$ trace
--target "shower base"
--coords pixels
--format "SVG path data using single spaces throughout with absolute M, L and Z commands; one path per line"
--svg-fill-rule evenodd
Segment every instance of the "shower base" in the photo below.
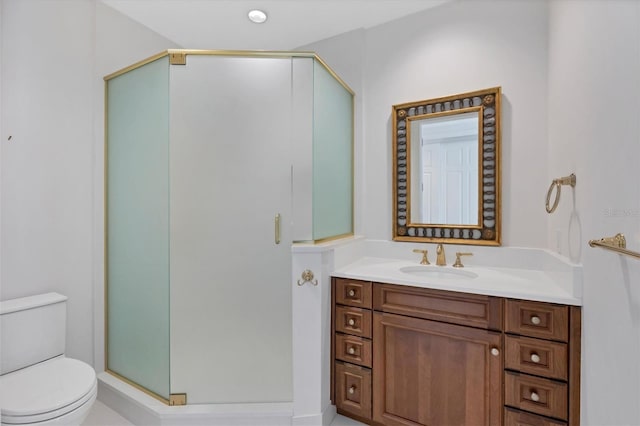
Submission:
M 194 426 L 198 425 L 217 426 L 255 425 L 260 426 L 278 426 L 291 425 L 299 422 L 293 421 L 293 403 L 249 403 L 227 404 L 204 404 L 180 406 L 168 406 L 108 373 L 104 372 L 98 375 L 98 399 L 125 418 L 136 425 L 163 426 Z

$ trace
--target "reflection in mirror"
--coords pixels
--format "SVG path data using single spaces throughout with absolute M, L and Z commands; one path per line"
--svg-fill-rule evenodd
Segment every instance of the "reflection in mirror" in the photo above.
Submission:
M 402 104 L 393 106 L 393 239 L 397 241 L 421 241 L 484 245 L 500 245 L 500 94 L 500 87 L 446 97 Z
M 410 216 L 411 222 L 421 223 L 479 225 L 478 206 L 478 141 L 479 109 L 474 107 L 474 111 L 457 114 L 447 114 L 431 118 L 422 116 L 409 117 L 409 131 L 411 167 L 411 207 Z

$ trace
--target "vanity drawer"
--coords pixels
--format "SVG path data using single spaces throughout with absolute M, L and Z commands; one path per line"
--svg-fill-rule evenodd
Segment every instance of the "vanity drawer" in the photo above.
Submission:
M 335 299 L 338 304 L 371 309 L 372 305 L 372 294 L 371 290 L 372 286 L 371 282 L 357 280 L 353 280 L 341 278 L 336 278 L 335 284 Z
M 564 380 L 568 380 L 568 359 L 567 344 L 543 340 L 524 337 L 507 335 L 505 341 L 505 368 L 556 379 Z
M 569 333 L 568 320 L 568 307 L 546 303 L 538 302 L 515 300 L 506 300 L 505 307 L 505 332 L 512 333 L 552 340 L 567 342 Z
M 335 306 L 335 330 L 338 332 L 370 338 L 372 333 L 372 322 L 371 311 L 353 307 L 339 306 Z
M 517 373 L 505 372 L 505 404 L 509 406 L 539 414 L 564 420 L 568 419 L 568 389 L 567 384 L 537 377 Z
M 378 283 L 374 283 L 373 294 L 373 306 L 375 310 L 450 323 L 470 326 L 478 328 L 497 330 L 502 330 L 502 299 L 497 297 L 452 292 Z
M 338 410 L 344 411 L 366 419 L 371 419 L 372 396 L 371 381 L 371 370 L 340 362 L 336 362 L 335 367 L 335 391 L 336 399 L 335 404 Z
M 363 338 L 337 333 L 335 337 L 336 358 L 344 361 L 371 368 L 372 362 L 372 350 L 371 341 Z
M 505 409 L 504 422 L 505 426 L 566 426 L 566 422 L 557 421 L 544 417 L 508 408 Z

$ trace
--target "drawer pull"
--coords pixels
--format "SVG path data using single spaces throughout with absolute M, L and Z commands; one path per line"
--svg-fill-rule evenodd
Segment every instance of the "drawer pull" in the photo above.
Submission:
M 538 402 L 540 399 L 539 394 L 534 391 L 532 391 L 530 397 L 531 400 L 535 402 Z
M 348 353 L 352 355 L 355 354 L 355 348 L 353 347 L 349 347 L 348 349 Z
M 494 348 L 491 349 L 491 354 L 494 356 L 498 356 L 500 353 L 499 349 L 494 347 Z
M 541 320 L 539 316 L 533 315 L 530 319 L 531 323 L 535 325 L 539 325 L 541 322 Z
M 534 363 L 539 363 L 540 361 L 540 356 L 538 354 L 534 353 L 532 353 L 530 357 L 530 360 Z
M 350 326 L 354 326 L 355 324 L 355 320 L 352 318 L 348 320 L 348 325 Z
M 355 290 L 351 289 L 352 290 L 349 290 L 348 294 L 350 297 L 354 297 L 356 293 L 355 294 Z
M 348 390 L 349 395 L 350 394 L 354 394 L 356 390 L 356 387 L 355 386 L 351 386 Z

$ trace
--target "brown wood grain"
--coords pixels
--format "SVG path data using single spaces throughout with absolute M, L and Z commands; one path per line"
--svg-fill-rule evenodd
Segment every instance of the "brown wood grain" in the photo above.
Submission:
M 570 330 L 569 353 L 569 426 L 580 426 L 580 412 L 581 352 L 581 323 L 582 309 L 573 305 L 570 309 Z
M 372 400 L 371 391 L 371 370 L 346 363 L 336 362 L 335 366 L 336 378 L 336 388 L 335 392 L 336 396 L 336 406 L 339 410 L 353 414 L 364 419 L 371 419 L 371 413 Z
M 505 332 L 527 336 L 559 341 L 568 342 L 569 328 L 568 306 L 539 302 L 507 299 L 505 303 Z M 535 317 L 540 320 L 539 324 L 535 324 L 532 320 Z
M 359 308 L 336 305 L 335 310 L 335 330 L 342 333 L 360 336 L 361 337 L 371 338 L 372 329 L 371 328 L 371 311 Z
M 336 303 L 351 306 L 369 309 L 372 307 L 372 286 L 371 282 L 341 278 L 335 278 L 335 297 Z
M 521 409 L 527 411 L 563 420 L 567 420 L 568 416 L 568 387 L 566 383 L 513 372 L 505 372 L 505 404 L 509 406 Z M 538 397 L 537 401 L 531 396 L 535 393 Z
M 335 358 L 340 360 L 370 368 L 372 367 L 372 349 L 371 340 L 345 334 L 337 333 L 335 336 Z
M 392 314 L 374 312 L 373 361 L 373 421 L 389 425 L 465 425 L 476 424 L 496 425 L 502 422 L 502 355 L 499 351 L 497 356 L 491 355 L 491 348 L 501 348 L 502 333 Z
M 378 283 L 374 283 L 373 292 L 373 308 L 378 311 L 382 311 L 415 317 L 487 329 L 502 330 L 502 299 L 494 297 L 412 287 Z
M 505 426 L 566 426 L 566 423 L 545 417 L 508 408 L 505 408 Z
M 507 335 L 505 338 L 505 368 L 536 375 L 562 380 L 568 380 L 568 344 L 526 337 Z M 537 355 L 540 360 L 537 362 L 532 361 L 532 355 Z

